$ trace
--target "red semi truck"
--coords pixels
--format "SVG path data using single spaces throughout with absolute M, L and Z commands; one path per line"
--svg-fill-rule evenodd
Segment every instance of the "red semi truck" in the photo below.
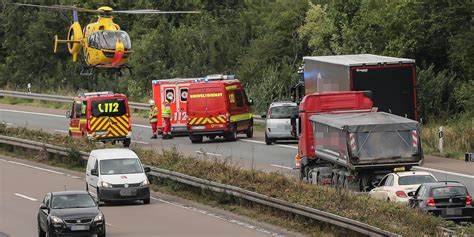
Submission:
M 360 54 L 358 55 L 313 56 L 303 57 L 304 65 L 300 72 L 302 76 L 299 84 L 295 87 L 297 99 L 301 100 L 303 96 L 317 92 L 336 91 L 363 91 L 368 90 L 373 92 L 372 98 L 375 107 L 382 111 L 417 120 L 418 118 L 416 100 L 416 69 L 415 60 L 411 59 L 390 57 L 367 54 Z
M 420 124 L 416 121 L 403 117 L 383 112 L 377 112 L 373 105 L 370 91 L 347 91 L 345 92 L 329 92 L 313 93 L 305 96 L 299 106 L 299 123 L 292 119 L 292 123 L 298 133 L 299 141 L 298 153 L 295 158 L 302 179 L 319 185 L 324 184 L 360 191 L 368 191 L 386 174 L 394 171 L 409 170 L 413 166 L 421 165 L 423 158 L 420 139 Z

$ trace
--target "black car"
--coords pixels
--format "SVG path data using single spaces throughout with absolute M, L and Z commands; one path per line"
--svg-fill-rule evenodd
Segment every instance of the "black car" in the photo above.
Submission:
M 470 196 L 466 187 L 461 183 L 450 181 L 442 181 L 444 182 L 428 183 L 421 184 L 419 188 L 416 191 L 407 193 L 411 197 L 409 200 L 409 205 L 413 207 L 418 207 L 425 211 L 448 220 L 459 221 L 474 221 L 474 209 L 471 196 Z
M 105 219 L 103 214 L 99 209 L 97 203 L 87 191 L 64 191 L 62 192 L 53 192 L 46 194 L 39 209 L 38 216 L 38 236 L 43 237 L 48 233 L 47 236 L 78 235 L 92 235 L 96 234 L 100 237 L 106 237 L 106 232 Z

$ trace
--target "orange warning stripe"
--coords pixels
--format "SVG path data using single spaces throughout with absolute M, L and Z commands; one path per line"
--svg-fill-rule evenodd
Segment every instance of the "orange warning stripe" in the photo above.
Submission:
M 189 118 L 188 120 L 188 124 L 191 125 L 196 125 L 213 124 L 226 123 L 227 117 L 225 116 L 220 116 L 218 117 L 199 117 Z

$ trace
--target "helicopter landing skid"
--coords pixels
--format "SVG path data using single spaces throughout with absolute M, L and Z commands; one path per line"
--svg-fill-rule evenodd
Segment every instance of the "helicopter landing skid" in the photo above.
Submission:
M 97 69 L 101 70 L 105 70 L 109 76 L 119 77 L 123 76 L 122 69 L 123 68 L 129 69 L 128 70 L 130 75 L 132 75 L 133 74 L 132 67 L 128 65 L 120 65 L 119 67 L 115 66 L 103 65 L 99 65 L 95 66 L 82 66 L 81 72 L 80 75 L 85 76 L 92 76 L 96 73 Z
M 87 66 L 82 66 L 80 74 L 82 76 L 93 76 L 95 73 L 95 67 Z

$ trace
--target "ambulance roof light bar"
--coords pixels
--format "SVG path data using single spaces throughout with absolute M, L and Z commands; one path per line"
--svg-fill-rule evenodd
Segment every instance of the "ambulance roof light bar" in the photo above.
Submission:
M 214 74 L 212 75 L 208 75 L 203 79 L 205 83 L 206 82 L 207 82 L 215 80 L 231 80 L 235 79 L 235 75 L 228 75 L 218 74 Z
M 80 96 L 95 96 L 106 95 L 110 95 L 115 94 L 111 91 L 102 91 L 100 92 L 94 92 L 80 93 Z

